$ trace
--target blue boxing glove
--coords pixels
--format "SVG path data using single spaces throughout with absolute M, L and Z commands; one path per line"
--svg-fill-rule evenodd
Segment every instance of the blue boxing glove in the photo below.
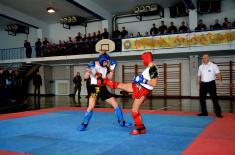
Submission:
M 95 61 L 90 61 L 88 65 L 88 68 L 91 69 L 95 68 Z
M 114 70 L 117 64 L 117 61 L 115 60 L 110 60 L 110 70 Z
M 134 76 L 133 81 L 135 83 L 142 83 L 147 84 L 148 80 L 143 77 L 143 75 L 136 75 L 138 76 Z

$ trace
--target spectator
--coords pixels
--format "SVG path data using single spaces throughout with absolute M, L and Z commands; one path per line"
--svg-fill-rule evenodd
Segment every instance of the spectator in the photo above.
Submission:
M 17 70 L 16 69 L 14 77 L 15 87 L 15 93 L 14 93 L 18 99 L 19 98 L 20 98 L 22 94 L 21 87 L 22 89 L 22 80 L 19 75 L 19 71 Z
M 185 22 L 183 21 L 182 21 L 181 26 L 179 28 L 179 32 L 183 33 L 187 33 L 188 32 L 188 28 L 189 27 L 185 26 Z
M 158 33 L 158 27 L 157 29 L 154 22 L 152 29 L 151 27 L 150 32 L 150 34 L 153 35 L 157 35 Z
M 128 31 L 124 28 L 126 27 L 122 27 L 121 36 L 121 38 L 126 38 L 128 35 Z
M 102 35 L 100 31 L 101 30 L 98 30 L 97 35 L 97 39 L 100 40 L 102 39 Z
M 233 27 L 235 27 L 235 21 L 233 21 L 232 26 Z
M 6 84 L 5 82 L 6 86 L 5 87 L 7 91 L 8 95 L 10 95 L 13 91 L 15 85 L 13 71 L 10 67 L 10 70 L 9 68 L 6 76 Z
M 102 38 L 104 39 L 108 39 L 109 37 L 109 32 L 107 32 L 107 28 L 104 28 L 104 32 L 102 34 Z
M 59 45 L 58 43 L 59 47 L 66 47 L 64 45 L 64 41 L 59 40 Z
M 130 33 L 129 37 L 134 37 L 133 33 Z
M 78 98 L 81 98 L 80 94 L 81 90 L 82 83 L 81 85 L 82 79 L 80 75 L 80 72 L 77 72 L 77 75 L 73 78 L 74 86 L 74 99 L 77 91 L 78 93 Z
M 69 37 L 68 44 L 73 44 L 74 43 L 71 37 Z
M 49 42 L 45 36 L 43 43 L 44 46 L 46 46 L 50 43 Z
M 121 33 L 118 29 L 118 27 L 116 27 L 115 31 L 113 31 L 112 37 L 115 38 L 120 38 Z
M 222 28 L 220 24 L 219 25 L 219 20 L 217 18 L 215 21 L 215 25 L 214 23 L 213 28 L 214 30 L 218 29 L 221 29 Z
M 4 91 L 5 87 L 5 82 L 4 71 L 1 67 L 0 69 L 0 93 L 1 93 Z M 1 95 L 3 94 L 0 94 Z
M 145 36 L 149 36 L 149 32 L 147 30 L 145 33 Z
M 82 39 L 83 43 L 85 41 L 87 41 L 87 35 L 85 33 Z
M 64 42 L 66 41 L 63 41 L 59 40 L 58 49 L 59 50 L 58 53 L 59 51 L 58 55 L 64 55 L 65 53 L 65 48 L 66 50 Z
M 69 39 L 67 43 L 67 54 L 72 54 L 75 46 L 74 42 L 70 36 Z M 50 48 L 49 52 L 53 53 L 51 54 L 49 55 L 53 55 L 54 52 L 55 54 L 55 47 L 57 46 L 54 45 L 52 46 L 50 46 Z
M 161 21 L 161 27 L 160 25 L 159 30 L 160 34 L 164 34 L 167 33 L 167 27 L 168 26 L 164 25 L 164 21 Z
M 26 56 L 27 58 L 31 58 L 32 50 L 32 46 L 31 48 L 30 42 L 29 42 L 26 40 L 25 39 L 24 46 L 26 50 Z
M 34 90 L 34 96 L 35 100 L 37 95 L 39 98 L 40 94 L 40 88 L 42 84 L 42 79 L 39 73 L 39 71 L 37 71 L 35 76 L 33 78 L 33 84 L 35 89 Z
M 94 41 L 98 40 L 97 39 L 97 37 L 96 32 L 93 32 L 92 39 Z
M 35 44 L 36 57 L 41 57 L 42 50 L 41 46 L 42 48 L 42 44 L 40 38 L 38 38 L 38 39 L 35 43 Z
M 198 26 L 194 29 L 198 31 L 202 31 L 206 30 L 206 25 L 204 24 L 202 18 L 200 21 L 199 19 L 199 23 Z
M 84 79 L 84 81 L 86 81 L 87 94 L 86 98 L 89 98 L 90 97 L 91 87 L 90 81 L 91 82 L 90 76 L 88 79 Z
M 174 26 L 174 22 L 170 22 L 170 27 L 168 29 L 168 33 L 176 33 L 177 31 L 177 29 L 175 25 Z
M 92 39 L 90 32 L 89 34 L 88 32 L 87 41 L 91 41 Z
M 137 32 L 137 37 L 142 37 L 142 34 L 139 32 Z
M 76 42 L 78 42 L 82 41 L 82 36 L 80 32 L 78 32 L 77 36 L 75 38 Z
M 227 17 L 225 18 L 224 19 L 223 28 L 229 28 L 231 26 L 231 22 L 229 22 Z

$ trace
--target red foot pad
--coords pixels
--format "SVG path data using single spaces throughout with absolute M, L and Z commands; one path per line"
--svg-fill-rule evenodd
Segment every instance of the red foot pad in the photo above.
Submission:
M 138 112 L 132 112 L 132 116 L 134 120 L 136 128 L 137 129 L 130 132 L 131 135 L 144 134 L 146 133 L 146 129 L 143 123 L 142 122 L 141 114 Z
M 103 84 L 113 89 L 116 89 L 118 87 L 119 83 L 120 82 L 113 81 L 107 80 L 109 79 L 104 79 Z
M 145 126 L 144 128 L 140 129 L 133 130 L 129 133 L 132 135 L 145 134 L 146 132 Z

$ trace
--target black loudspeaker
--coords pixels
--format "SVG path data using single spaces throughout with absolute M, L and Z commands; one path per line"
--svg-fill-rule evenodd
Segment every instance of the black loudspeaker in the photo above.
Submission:
M 180 17 L 183 16 L 187 16 L 188 14 L 188 10 L 185 5 L 184 3 L 179 3 L 177 7 L 178 9 L 178 14 Z
M 145 6 L 143 5 L 140 6 L 140 11 L 138 12 L 142 13 L 147 11 L 145 11 Z
M 151 11 L 151 5 L 146 5 L 145 8 L 145 12 L 147 12 Z
M 138 14 L 140 11 L 140 7 L 138 6 L 136 6 L 134 13 Z
M 157 4 L 151 4 L 151 11 L 158 11 L 158 7 Z
M 221 0 L 198 0 L 198 12 L 201 13 L 211 13 L 220 12 L 221 10 Z
M 178 15 L 177 7 L 171 7 L 169 8 L 170 10 L 170 17 L 173 18 L 177 17 L 178 16 L 177 13 Z
M 211 0 L 211 12 L 221 12 L 221 0 Z
M 9 24 L 11 25 L 7 25 L 5 29 L 5 31 L 7 31 L 9 35 L 14 35 L 14 36 L 18 33 L 30 34 L 29 33 L 29 27 L 19 24 Z
M 172 18 L 186 16 L 188 15 L 188 10 L 185 5 L 184 3 L 178 3 L 174 6 L 169 8 L 170 12 L 170 17 Z
M 210 0 L 198 0 L 198 11 L 201 13 L 209 13 L 210 11 Z

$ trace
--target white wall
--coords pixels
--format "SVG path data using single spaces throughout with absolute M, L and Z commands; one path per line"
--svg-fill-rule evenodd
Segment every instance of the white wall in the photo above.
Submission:
M 77 35 L 78 32 L 82 33 L 82 35 L 85 34 L 85 27 L 83 26 L 72 26 L 71 29 L 64 29 L 62 25 L 63 24 L 57 23 L 59 24 L 50 24 L 49 27 L 49 41 L 54 43 L 58 43 L 60 39 L 61 40 L 68 40 L 68 37 L 72 37 L 73 40 Z M 99 30 L 103 31 L 102 28 L 102 22 L 100 21 L 96 22 L 94 22 L 88 23 L 87 28 L 87 34 L 90 33 L 96 32 Z
M 38 28 L 42 29 L 42 36 L 44 37 L 49 35 L 48 30 L 48 24 L 38 19 L 34 18 L 29 15 L 27 15 L 14 9 L 9 7 L 2 4 L 0 4 L 0 13 L 4 15 L 6 15 L 13 18 L 35 26 L 40 27 Z
M 82 84 L 81 95 L 87 95 L 86 84 L 84 81 L 84 76 L 86 65 L 77 65 L 73 66 L 52 66 L 54 67 L 44 66 L 40 67 L 40 70 L 39 70 L 43 80 L 43 85 L 41 88 L 41 93 L 44 94 L 44 93 L 49 94 L 55 94 L 54 89 L 55 85 L 52 83 L 50 83 L 50 81 L 61 80 L 70 80 L 70 94 L 74 93 L 73 92 L 74 86 L 73 81 L 72 81 L 77 72 L 80 72 L 80 74 L 83 80 L 82 79 Z M 191 96 L 189 95 L 197 96 L 198 93 L 195 93 L 191 94 L 192 92 L 190 91 L 197 91 L 196 88 L 195 84 L 192 84 L 192 80 L 196 80 L 198 66 L 195 67 L 195 70 L 190 70 L 190 61 L 189 57 L 185 58 L 159 59 L 155 56 L 155 61 L 157 65 L 160 65 L 164 63 L 169 64 L 174 64 L 181 63 L 182 71 L 181 77 L 182 79 L 182 85 L 181 83 L 182 91 L 182 96 Z M 122 81 L 122 73 L 121 66 L 123 65 L 134 66 L 135 64 L 140 65 L 143 63 L 139 60 L 118 61 L 117 59 L 118 63 L 117 67 L 115 70 L 115 75 L 114 80 L 117 81 Z M 235 61 L 235 56 L 211 56 L 211 61 L 220 62 L 222 62 Z M 30 83 L 28 91 L 29 93 L 33 93 L 33 89 L 32 81 L 30 81 Z M 119 95 L 120 94 L 120 90 L 115 90 L 115 94 Z M 191 73 L 194 72 L 196 73 Z
M 8 32 L 6 31 L 0 31 L 0 49 L 8 48 L 12 48 L 23 47 L 24 45 L 24 40 L 27 39 L 28 39 L 28 40 L 31 44 L 31 46 L 34 46 L 35 42 L 37 38 L 37 29 L 33 28 L 30 28 L 30 32 L 29 35 L 20 33 L 15 36 L 8 35 Z

